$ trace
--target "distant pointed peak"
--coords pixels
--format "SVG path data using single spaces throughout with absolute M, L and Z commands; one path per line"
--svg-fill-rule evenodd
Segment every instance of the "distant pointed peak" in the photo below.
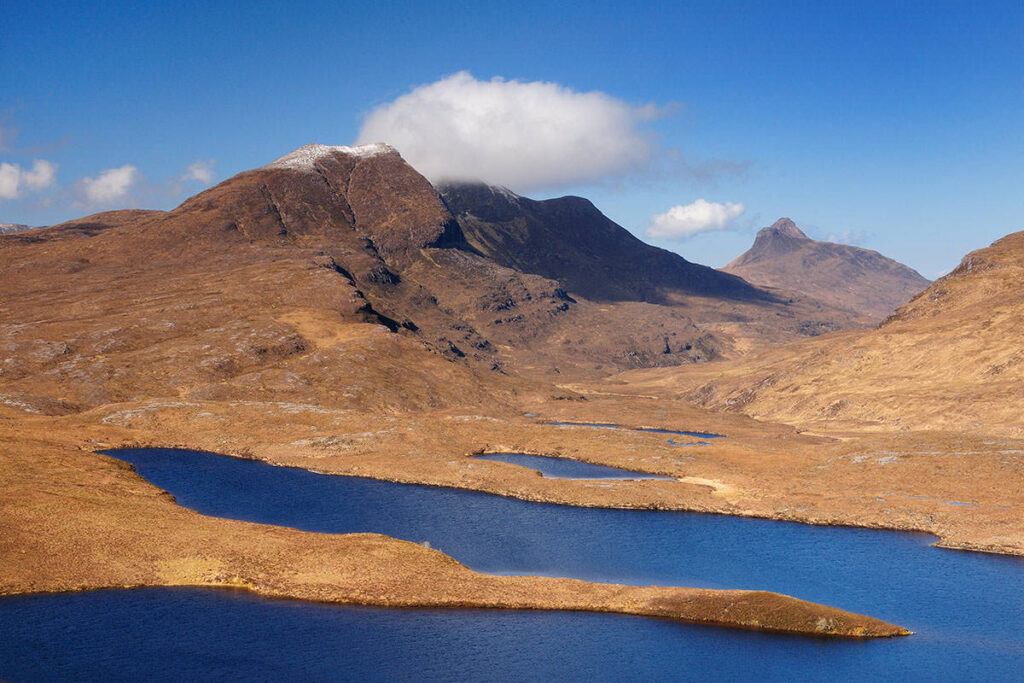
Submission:
M 359 146 L 332 146 L 320 144 L 310 144 L 299 148 L 281 157 L 267 165 L 266 168 L 291 168 L 303 170 L 312 169 L 318 160 L 335 153 L 339 153 L 359 157 L 370 157 L 388 154 L 397 154 L 397 150 L 388 144 L 382 143 L 373 143 Z
M 794 239 L 809 239 L 806 234 L 802 232 L 790 218 L 784 217 L 777 220 L 774 224 L 769 227 L 762 228 L 757 235 L 758 238 L 779 236 Z

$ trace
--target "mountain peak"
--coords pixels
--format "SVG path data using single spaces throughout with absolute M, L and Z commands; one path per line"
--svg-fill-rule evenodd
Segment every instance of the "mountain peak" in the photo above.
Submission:
M 268 164 L 265 168 L 290 168 L 302 170 L 311 170 L 317 161 L 331 154 L 338 153 L 358 157 L 370 157 L 389 154 L 398 154 L 396 149 L 386 143 L 375 143 L 357 146 L 332 146 L 314 143 L 303 146 L 283 156 Z
M 369 243 L 376 254 L 395 263 L 404 262 L 427 246 L 462 244 L 457 225 L 429 182 L 406 162 L 394 148 L 385 144 L 372 144 L 353 147 L 314 144 L 301 147 L 262 167 L 240 173 L 187 200 L 175 210 L 178 214 L 201 213 L 207 226 L 212 222 L 236 229 L 251 240 L 278 242 L 299 239 L 311 242 L 323 239 L 331 245 L 352 234 L 358 234 L 358 243 Z
M 790 218 L 786 217 L 782 217 L 769 227 L 762 228 L 757 234 L 757 238 L 768 237 L 784 237 L 794 239 L 809 239 L 806 234 L 802 232 Z
M 759 230 L 752 248 L 724 267 L 724 271 L 737 275 L 757 285 L 792 290 L 804 293 L 830 305 L 853 311 L 869 319 L 880 319 L 928 285 L 928 281 L 915 271 L 876 252 L 848 245 L 817 241 L 808 237 L 788 218 L 781 218 L 771 226 Z

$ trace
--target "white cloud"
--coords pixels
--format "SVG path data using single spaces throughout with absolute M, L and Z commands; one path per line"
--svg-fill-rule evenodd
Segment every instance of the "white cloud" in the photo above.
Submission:
M 23 188 L 34 191 L 42 190 L 52 185 L 56 178 L 57 165 L 45 160 L 35 160 L 30 170 L 24 170 L 18 164 L 0 163 L 0 199 L 15 199 L 21 196 Z
M 14 199 L 18 197 L 22 171 L 19 166 L 8 163 L 0 163 L 0 199 Z
M 23 181 L 28 188 L 32 190 L 39 190 L 44 189 L 50 186 L 55 182 L 57 166 L 50 162 L 43 160 L 35 160 L 31 170 L 27 171 L 22 174 Z
M 215 160 L 211 159 L 209 160 L 199 160 L 189 165 L 185 170 L 180 179 L 183 182 L 188 182 L 195 181 L 207 185 L 211 184 L 214 178 L 214 169 Z
M 79 183 L 81 196 L 87 204 L 105 204 L 117 201 L 126 197 L 130 188 L 139 178 L 138 169 L 132 165 L 125 165 L 121 167 L 104 170 L 95 178 L 85 177 Z
M 483 82 L 464 71 L 420 87 L 372 111 L 365 119 L 356 143 L 385 142 L 394 146 L 413 167 L 435 182 L 445 180 L 477 180 L 504 185 L 521 192 L 598 180 L 642 167 L 651 159 L 653 150 L 643 123 L 658 117 L 659 111 L 653 106 L 636 107 L 599 91 L 580 93 L 551 82 L 524 82 L 495 78 Z
M 698 199 L 690 204 L 671 207 L 666 213 L 655 215 L 645 233 L 646 237 L 654 239 L 681 240 L 700 232 L 727 229 L 745 210 L 743 203 L 721 203 L 709 202 L 703 199 Z

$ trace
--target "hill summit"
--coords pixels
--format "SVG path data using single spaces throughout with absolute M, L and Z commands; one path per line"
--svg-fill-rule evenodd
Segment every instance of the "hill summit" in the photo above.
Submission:
M 930 282 L 914 270 L 874 251 L 848 245 L 812 240 L 790 219 L 785 217 L 758 231 L 752 248 L 725 266 L 722 270 L 741 277 L 754 284 L 798 291 L 831 305 L 850 310 L 866 318 L 880 320 L 927 286 Z

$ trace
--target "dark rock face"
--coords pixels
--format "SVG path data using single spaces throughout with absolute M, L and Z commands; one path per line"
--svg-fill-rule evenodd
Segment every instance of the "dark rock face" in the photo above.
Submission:
M 816 241 L 809 238 L 788 218 L 781 218 L 774 224 L 759 231 L 752 248 L 721 269 L 759 285 L 789 289 L 804 293 L 828 304 L 853 311 L 867 318 L 880 320 L 927 286 L 930 282 L 912 269 L 874 251 L 846 245 Z
M 684 296 L 702 296 L 744 301 L 773 301 L 773 296 L 737 277 L 687 261 L 679 255 L 644 243 L 605 216 L 588 200 L 572 196 L 540 201 L 519 196 L 505 189 L 481 184 L 446 184 L 439 189 L 446 204 L 456 218 L 467 241 L 481 253 L 504 266 L 558 280 L 569 291 L 595 301 L 640 301 L 652 303 L 677 303 Z

